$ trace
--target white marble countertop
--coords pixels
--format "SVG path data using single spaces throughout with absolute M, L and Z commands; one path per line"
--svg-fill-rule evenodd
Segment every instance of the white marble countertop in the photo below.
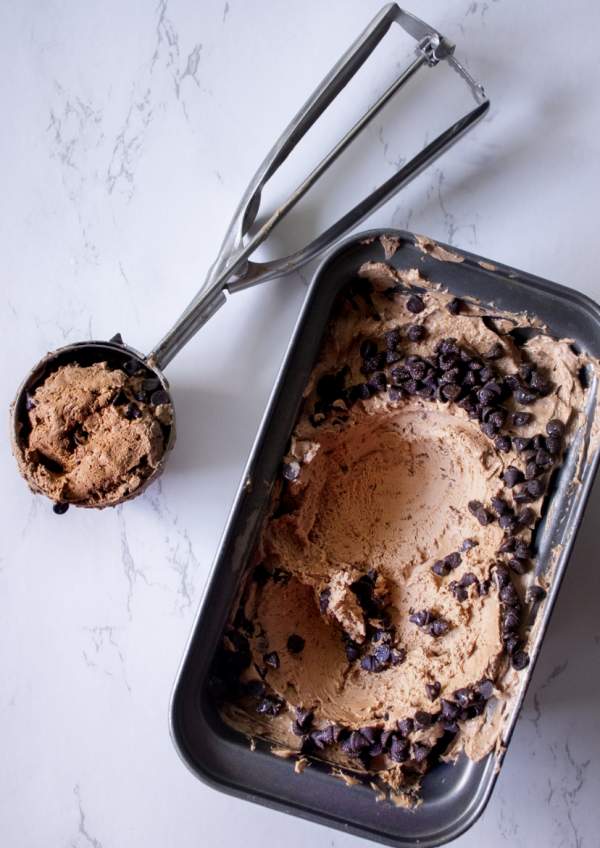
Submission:
M 69 341 L 110 336 L 117 330 L 136 348 L 148 351 L 200 284 L 232 212 L 254 168 L 303 99 L 380 6 L 380 0 L 245 2 L 241 0 L 108 0 L 104 3 L 9 1 L 0 7 L 0 96 L 5 124 L 0 139 L 0 243 L 2 255 L 2 404 L 6 410 L 19 380 L 40 355 Z M 309 270 L 236 296 L 168 368 L 178 412 L 179 439 L 161 483 L 125 507 L 98 513 L 72 509 L 61 518 L 23 485 L 4 439 L 0 549 L 1 693 L 0 840 L 6 848 L 161 846 L 355 846 L 359 839 L 223 796 L 196 781 L 178 760 L 167 730 L 170 690 L 229 508 L 305 291 Z M 600 68 L 597 49 L 600 7 L 589 0 L 528 1 L 415 0 L 410 8 L 458 42 L 458 54 L 488 87 L 493 107 L 484 123 L 368 223 L 412 229 L 567 284 L 600 300 L 597 189 L 600 179 Z M 522 715 L 489 808 L 457 846 L 598 846 L 598 800 L 600 785 L 600 645 L 598 543 L 600 488 L 594 491 Z M 427 115 L 413 125 L 396 101 L 372 128 L 350 167 L 310 204 L 294 226 L 301 238 L 324 222 L 323 199 L 342 209 L 398 166 L 410 130 L 425 139 Z M 375 93 L 378 76 L 366 72 L 328 130 L 333 133 Z M 310 159 L 310 147 L 283 180 L 288 187 Z

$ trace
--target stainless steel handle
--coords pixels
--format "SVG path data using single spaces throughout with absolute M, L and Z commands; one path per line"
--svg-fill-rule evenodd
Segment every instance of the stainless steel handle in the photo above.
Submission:
M 227 292 L 231 293 L 295 270 L 331 245 L 391 197 L 453 144 L 484 115 L 490 105 L 482 89 L 453 57 L 454 46 L 433 28 L 391 3 L 384 7 L 324 79 L 292 120 L 260 166 L 249 185 L 228 228 L 218 255 L 208 274 L 204 285 L 171 329 L 148 356 L 162 370 L 200 328 L 227 300 Z M 422 67 L 436 65 L 446 59 L 461 75 L 470 87 L 478 105 L 435 139 L 401 169 L 309 244 L 289 256 L 266 263 L 250 262 L 250 256 L 330 166 L 363 130 L 392 97 Z M 410 64 L 291 194 L 251 236 L 250 231 L 258 215 L 263 187 L 322 113 L 360 68 L 395 21 L 417 40 L 416 57 Z

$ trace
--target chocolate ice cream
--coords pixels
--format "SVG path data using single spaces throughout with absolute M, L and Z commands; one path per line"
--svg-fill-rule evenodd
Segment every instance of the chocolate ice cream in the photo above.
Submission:
M 172 408 L 167 394 L 161 387 L 158 379 L 142 372 L 129 375 L 123 370 L 109 367 L 105 362 L 86 366 L 65 364 L 49 375 L 27 401 L 29 425 L 15 451 L 20 469 L 32 489 L 42 493 L 58 503 L 97 506 L 113 505 L 137 490 L 159 465 L 165 451 L 166 431 L 172 420 Z
M 582 415 L 585 390 L 578 376 L 588 360 L 528 317 L 488 311 L 479 303 L 458 299 L 421 279 L 417 271 L 399 272 L 381 263 L 366 264 L 342 295 L 309 384 L 263 531 L 214 666 L 225 720 L 249 734 L 266 737 L 282 748 L 350 768 L 399 792 L 414 789 L 421 774 L 441 756 L 453 760 L 461 750 L 477 760 L 499 743 L 506 706 L 518 677 L 529 661 L 524 623 L 529 598 L 540 603 L 545 589 L 532 585 L 532 533 L 543 509 L 553 473 Z M 510 333 L 517 326 L 531 332 Z

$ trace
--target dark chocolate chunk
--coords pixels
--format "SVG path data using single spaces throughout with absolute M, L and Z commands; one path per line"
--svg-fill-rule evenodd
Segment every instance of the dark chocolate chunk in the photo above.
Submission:
M 465 707 L 470 703 L 471 699 L 471 690 L 465 687 L 454 691 L 454 698 L 458 703 L 461 707 Z
M 533 585 L 529 587 L 527 593 L 527 597 L 530 602 L 538 602 L 542 600 L 546 597 L 546 592 L 541 586 Z
M 142 415 L 141 411 L 137 405 L 133 403 L 129 403 L 124 413 L 125 418 L 129 420 L 139 419 Z
M 524 560 L 513 558 L 508 561 L 508 565 L 511 570 L 518 575 L 522 575 L 528 571 L 528 565 Z
M 511 450 L 511 438 L 507 435 L 498 435 L 495 440 L 494 444 L 497 450 L 506 453 Z
M 299 477 L 300 473 L 300 463 L 294 460 L 283 464 L 282 471 L 283 477 L 289 481 L 294 481 Z
M 388 350 L 393 350 L 399 346 L 401 339 L 401 332 L 399 328 L 395 328 L 385 333 L 385 338 L 386 346 Z
M 502 628 L 504 632 L 517 631 L 520 625 L 520 614 L 512 607 L 507 609 L 502 619 Z
M 449 554 L 444 558 L 445 564 L 449 566 L 451 569 L 455 569 L 461 564 L 462 558 L 459 552 L 453 552 Z
M 322 615 L 327 611 L 329 604 L 331 596 L 331 589 L 327 588 L 322 590 L 319 596 L 319 608 Z
M 424 609 L 413 614 L 409 616 L 409 621 L 415 624 L 419 627 L 422 627 L 430 623 L 432 619 L 432 615 L 430 611 Z
M 478 546 L 479 543 L 475 540 L 468 538 L 463 541 L 461 548 L 462 551 L 467 551 L 473 548 Z
M 479 694 L 485 700 L 489 700 L 492 696 L 494 692 L 494 684 L 492 680 L 487 678 L 482 680 L 476 685 L 476 689 Z
M 562 447 L 562 441 L 561 437 L 557 436 L 548 436 L 546 440 L 546 444 L 547 450 L 550 455 L 554 457 L 561 453 L 560 452 Z
M 266 665 L 274 669 L 278 669 L 280 665 L 280 661 L 277 652 L 274 651 L 263 655 L 263 660 Z
M 369 339 L 366 339 L 361 342 L 360 349 L 360 355 L 363 359 L 367 360 L 372 358 L 377 355 L 378 351 L 377 345 L 374 341 Z
M 113 406 L 118 406 L 126 404 L 129 402 L 129 398 L 121 388 L 111 402 Z
M 526 482 L 525 489 L 532 499 L 537 499 L 543 495 L 545 488 L 544 484 L 539 478 Z
M 534 460 L 530 460 L 526 463 L 525 470 L 525 479 L 529 480 L 533 479 L 541 473 L 541 471 L 539 467 Z
M 422 710 L 415 711 L 414 719 L 415 725 L 417 729 L 424 729 L 429 727 L 434 724 L 436 719 L 435 715 Z
M 415 725 L 413 718 L 405 718 L 397 722 L 397 726 L 398 730 L 403 737 L 407 737 L 413 732 Z
M 536 517 L 534 511 L 530 507 L 526 507 L 526 508 L 520 511 L 517 516 L 519 527 L 531 527 L 535 523 Z
M 450 570 L 450 566 L 446 564 L 443 560 L 438 560 L 432 565 L 431 569 L 433 573 L 440 577 L 447 576 Z
M 169 394 L 164 389 L 160 389 L 152 393 L 150 397 L 150 405 L 155 406 L 171 403 L 170 402 Z
M 382 644 L 375 650 L 374 655 L 376 660 L 378 664 L 383 665 L 388 664 L 390 660 L 391 656 L 391 648 L 386 644 Z
M 441 725 L 444 731 L 448 733 L 455 734 L 459 731 L 459 725 L 454 721 L 446 720 L 442 720 Z
M 539 370 L 534 369 L 529 380 L 529 384 L 532 389 L 540 395 L 545 395 L 549 393 L 552 384 L 547 378 L 543 376 Z
M 302 637 L 297 634 L 291 634 L 287 640 L 287 647 L 289 652 L 293 654 L 297 654 L 302 652 L 305 646 L 305 641 Z
M 501 528 L 510 532 L 514 531 L 518 525 L 518 521 L 516 516 L 511 512 L 506 512 L 499 517 L 499 524 Z
M 524 480 L 524 475 L 522 471 L 514 466 L 511 465 L 507 467 L 502 476 L 504 482 L 509 488 L 513 488 L 516 485 Z
M 524 387 L 520 387 L 515 390 L 514 395 L 517 402 L 524 405 L 528 405 L 534 402 L 537 397 L 536 393 Z
M 280 713 L 283 707 L 283 701 L 275 696 L 265 696 L 259 703 L 256 709 L 256 712 L 263 715 L 276 716 Z
M 503 639 L 504 643 L 504 647 L 509 656 L 515 653 L 518 649 L 521 644 L 521 641 L 517 635 L 512 632 Z
M 510 420 L 512 425 L 516 427 L 525 426 L 530 423 L 533 418 L 532 414 L 528 412 L 524 411 L 518 411 L 513 413 L 512 414 Z
M 400 361 L 402 359 L 402 355 L 400 352 L 392 350 L 386 350 L 386 364 L 390 365 Z
M 409 370 L 404 366 L 400 366 L 391 370 L 390 375 L 392 382 L 396 384 L 400 384 L 409 380 L 411 376 Z
M 370 673 L 372 673 L 378 670 L 378 664 L 376 658 L 372 655 L 365 655 L 361 660 L 360 664 L 362 669 Z
M 406 397 L 406 393 L 402 389 L 395 387 L 390 387 L 388 391 L 388 396 L 390 401 L 397 401 L 401 400 Z
M 431 683 L 425 683 L 425 689 L 428 697 L 432 702 L 438 697 L 441 691 L 441 684 L 437 681 Z
M 141 371 L 143 367 L 139 361 L 135 359 L 128 359 L 122 367 L 126 374 L 131 376 Z
M 516 436 L 518 437 L 513 437 L 513 444 L 517 452 L 521 453 L 529 448 L 533 441 L 529 438 L 523 437 Z
M 460 581 L 460 585 L 465 588 L 478 582 L 478 578 L 476 576 L 473 572 L 466 572 L 462 577 Z
M 441 706 L 441 714 L 443 718 L 452 721 L 458 716 L 459 712 L 459 707 L 453 701 L 446 699 L 442 698 L 440 702 Z
M 417 314 L 423 311 L 425 307 L 424 303 L 422 299 L 419 295 L 412 295 L 408 297 L 406 303 L 406 307 L 408 311 L 414 314 Z
M 389 750 L 390 758 L 395 762 L 405 762 L 409 757 L 409 744 L 403 739 L 394 734 L 393 733 L 389 745 Z
M 251 680 L 244 683 L 242 688 L 243 688 L 244 693 L 251 697 L 260 698 L 264 696 L 266 689 L 265 685 L 261 680 L 255 679 L 256 680 Z
M 404 662 L 406 658 L 406 650 L 403 648 L 397 648 L 392 650 L 390 658 L 390 663 L 394 666 L 398 665 Z
M 409 362 L 407 359 L 406 367 L 411 377 L 416 380 L 422 380 L 426 373 L 427 367 L 425 362 L 418 360 Z
M 432 637 L 437 638 L 445 634 L 449 630 L 449 626 L 448 622 L 443 619 L 439 618 L 430 623 L 427 630 Z
M 408 327 L 407 332 L 408 339 L 413 342 L 419 342 L 423 340 L 426 336 L 427 332 L 426 328 L 422 325 L 417 324 L 413 324 Z
M 450 588 L 455 598 L 460 602 L 467 600 L 468 594 L 466 588 L 462 586 L 456 581 L 452 581 L 450 584 Z
M 369 379 L 368 384 L 371 390 L 372 390 L 372 394 L 376 394 L 377 392 L 385 390 L 387 386 L 387 378 L 384 372 L 377 372 Z
M 517 540 L 514 537 L 510 536 L 503 541 L 498 550 L 499 553 L 510 553 L 514 551 Z
M 420 763 L 426 760 L 430 752 L 430 747 L 425 744 L 421 742 L 416 742 L 412 745 L 411 752 L 411 757 L 415 762 Z
M 450 401 L 454 401 L 460 396 L 461 392 L 461 388 L 458 384 L 448 383 L 440 386 L 440 392 L 443 399 Z
M 516 590 L 510 581 L 509 583 L 502 587 L 499 594 L 500 600 L 504 603 L 509 606 L 518 606 L 520 602 Z
M 535 458 L 535 463 L 542 468 L 546 468 L 553 464 L 553 460 L 549 452 L 543 448 L 540 448 L 537 452 Z
M 512 664 L 515 669 L 519 671 L 527 667 L 530 661 L 529 656 L 526 652 L 522 650 L 518 650 L 513 653 L 512 658 Z
M 557 437 L 563 437 L 565 430 L 565 425 L 561 420 L 557 419 L 552 419 L 547 423 L 546 428 L 546 432 L 548 436 Z
M 446 304 L 446 308 L 451 315 L 458 315 L 461 311 L 463 306 L 463 302 L 460 298 L 456 297 L 450 301 Z
M 510 510 L 509 506 L 503 498 L 497 496 L 491 497 L 491 504 L 493 508 L 498 515 L 502 515 Z
M 52 508 L 54 513 L 58 515 L 62 515 L 62 514 L 66 513 L 69 508 L 69 503 L 65 502 L 57 502 L 59 503 L 54 503 Z
M 295 710 L 296 720 L 299 726 L 305 731 L 309 729 L 312 723 L 314 717 L 314 713 L 310 710 L 305 709 L 301 707 L 296 707 Z
M 495 577 L 498 587 L 501 589 L 510 584 L 510 575 L 508 569 L 501 563 L 496 563 L 493 567 Z

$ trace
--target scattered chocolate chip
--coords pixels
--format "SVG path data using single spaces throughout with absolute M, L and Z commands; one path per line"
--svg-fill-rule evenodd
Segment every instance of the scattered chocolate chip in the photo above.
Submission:
M 510 606 L 518 606 L 520 602 L 516 590 L 510 581 L 509 583 L 502 587 L 499 594 L 502 602 Z
M 413 732 L 415 725 L 413 718 L 405 718 L 397 722 L 397 726 L 398 730 L 403 737 L 407 737 Z
M 395 328 L 385 333 L 385 338 L 386 346 L 388 350 L 393 350 L 399 346 L 401 339 L 401 332 L 399 328 Z
M 421 742 L 416 742 L 412 745 L 411 754 L 412 759 L 416 761 L 414 762 L 420 763 L 424 761 L 428 756 L 430 752 L 430 747 L 425 744 Z
M 305 640 L 300 636 L 296 634 L 291 634 L 287 640 L 287 647 L 290 653 L 295 654 L 301 653 L 305 646 Z
M 243 685 L 243 690 L 246 695 L 257 698 L 260 698 L 264 696 L 266 689 L 265 684 L 260 680 L 256 679 L 254 680 L 246 681 Z
M 546 592 L 541 586 L 533 585 L 529 587 L 527 593 L 527 597 L 530 602 L 538 602 L 542 600 L 546 597 Z
M 524 387 L 520 387 L 515 390 L 514 396 L 517 402 L 524 405 L 528 405 L 534 402 L 537 398 L 537 394 L 534 392 Z
M 462 310 L 463 305 L 463 301 L 459 298 L 455 297 L 446 304 L 446 308 L 451 315 L 458 315 Z
M 565 429 L 565 425 L 561 420 L 557 419 L 552 419 L 547 423 L 546 428 L 546 432 L 548 436 L 561 437 L 564 435 Z
M 422 298 L 418 295 L 412 295 L 408 297 L 406 303 L 406 307 L 408 311 L 414 314 L 417 314 L 423 311 L 425 307 Z
M 546 444 L 547 450 L 550 455 L 554 457 L 558 455 L 562 448 L 562 439 L 558 436 L 548 436 L 546 440 Z
M 529 496 L 535 500 L 542 496 L 544 493 L 545 487 L 543 482 L 537 478 L 526 483 L 525 488 Z
M 460 396 L 461 392 L 461 387 L 457 385 L 452 383 L 441 385 L 440 392 L 443 398 L 448 401 L 454 401 Z
M 453 552 L 449 554 L 444 558 L 445 564 L 449 566 L 451 569 L 455 569 L 461 564 L 462 558 L 459 552 Z
M 502 452 L 507 453 L 511 450 L 511 438 L 507 435 L 500 435 L 495 438 L 494 444 L 496 449 Z
M 512 488 L 516 485 L 524 480 L 524 475 L 522 471 L 514 466 L 510 465 L 503 473 L 502 478 L 505 484 L 510 488 Z
M 518 411 L 513 413 L 510 418 L 511 424 L 516 427 L 525 426 L 530 423 L 534 416 L 530 413 L 525 411 Z
M 478 546 L 479 543 L 475 540 L 468 538 L 463 541 L 461 545 L 461 551 L 467 551 L 473 548 Z
M 551 382 L 536 369 L 534 369 L 531 375 L 529 382 L 531 388 L 541 396 L 548 394 L 551 388 Z
M 274 651 L 263 655 L 263 660 L 266 665 L 274 669 L 278 669 L 280 665 L 280 661 L 277 652 Z
M 276 716 L 280 713 L 283 707 L 283 701 L 275 696 L 265 696 L 259 703 L 256 709 L 257 713 L 265 715 Z
M 498 496 L 491 497 L 491 504 L 493 508 L 498 515 L 502 515 L 510 510 L 509 506 L 504 499 Z
M 508 565 L 511 570 L 518 575 L 522 575 L 528 571 L 528 565 L 524 560 L 513 558 L 508 561 Z
M 512 664 L 515 669 L 519 671 L 527 667 L 530 661 L 529 656 L 526 652 L 522 650 L 518 650 L 513 653 L 512 658 Z
M 428 627 L 428 632 L 432 637 L 437 638 L 445 634 L 449 630 L 449 626 L 448 622 L 443 619 L 439 618 L 433 621 Z
M 139 419 L 142 415 L 141 411 L 137 405 L 133 403 L 129 403 L 124 413 L 125 418 L 129 420 Z
M 128 359 L 122 367 L 123 371 L 130 376 L 134 375 L 140 371 L 141 371 L 143 367 L 138 360 L 134 359 Z
M 394 364 L 402 359 L 402 355 L 400 352 L 392 350 L 386 350 L 386 364 L 390 365 Z
M 465 601 L 468 596 L 467 590 L 456 581 L 452 581 L 449 585 L 452 592 L 455 598 L 460 602 Z
M 428 698 L 432 701 L 436 700 L 439 695 L 441 691 L 441 684 L 437 681 L 431 683 L 426 683 L 425 688 Z
M 111 402 L 113 406 L 119 406 L 127 404 L 130 400 L 123 390 L 119 390 Z
M 314 717 L 314 713 L 310 710 L 305 709 L 301 707 L 296 707 L 295 709 L 296 721 L 299 727 L 303 729 L 306 732 L 310 727 L 312 723 Z
M 454 691 L 454 698 L 462 708 L 466 706 L 470 703 L 471 699 L 471 690 L 465 687 Z
M 391 665 L 396 666 L 402 663 L 406 660 L 406 650 L 403 648 L 397 648 L 392 650 L 390 660 Z
M 480 681 L 476 686 L 476 690 L 481 696 L 485 700 L 489 700 L 492 696 L 494 692 L 494 684 L 492 680 L 486 678 Z
M 409 745 L 406 741 L 394 734 L 393 734 L 390 740 L 389 749 L 390 758 L 395 762 L 405 762 L 409 757 Z
M 375 356 L 376 356 L 378 352 L 377 345 L 375 342 L 369 339 L 366 339 L 361 342 L 360 349 L 360 354 L 361 358 L 366 359 L 370 359 Z
M 530 507 L 526 507 L 526 508 L 520 511 L 517 516 L 518 523 L 520 527 L 530 527 L 534 524 L 536 519 L 535 512 Z
M 419 627 L 422 627 L 430 623 L 432 619 L 432 615 L 430 611 L 424 609 L 413 614 L 409 616 L 409 621 L 415 624 Z
M 478 578 L 476 576 L 473 572 L 466 572 L 462 577 L 460 581 L 460 585 L 465 588 L 478 582 Z
M 436 717 L 434 715 L 422 710 L 415 711 L 414 719 L 415 727 L 418 729 L 423 729 L 427 728 L 431 726 L 435 723 Z
M 432 565 L 431 569 L 433 573 L 440 577 L 446 577 L 450 571 L 450 566 L 446 564 L 443 560 L 438 560 Z
M 512 633 L 504 638 L 504 647 L 509 656 L 513 655 L 518 649 L 521 644 L 521 641 L 517 635 Z
M 517 517 L 511 512 L 506 512 L 499 517 L 499 524 L 502 529 L 507 531 L 512 532 L 517 529 L 518 523 Z
M 327 588 L 322 590 L 319 596 L 319 609 L 322 615 L 327 611 L 329 604 L 331 596 L 331 589 Z
M 299 477 L 300 473 L 300 463 L 294 460 L 283 464 L 282 471 L 283 477 L 289 481 L 295 481 Z
M 541 473 L 540 467 L 536 464 L 535 460 L 530 460 L 526 463 L 525 470 L 525 479 L 528 480 L 534 479 L 537 475 Z
M 441 706 L 441 714 L 442 718 L 447 720 L 452 721 L 458 716 L 460 710 L 458 706 L 453 701 L 446 699 L 442 698 L 440 702 Z
M 503 632 L 509 632 L 518 630 L 520 623 L 520 614 L 512 607 L 506 610 L 502 620 L 502 626 Z
M 510 584 L 510 575 L 508 569 L 501 563 L 496 563 L 493 567 L 495 577 L 498 587 L 501 589 Z
M 427 334 L 426 328 L 422 325 L 417 324 L 413 324 L 408 327 L 407 332 L 408 339 L 413 342 L 418 342 L 423 341 Z
M 376 394 L 377 392 L 385 390 L 387 386 L 387 378 L 384 372 L 377 372 L 372 376 L 368 382 L 369 386 L 372 391 L 372 394 Z
M 354 642 L 350 640 L 346 643 L 344 647 L 346 656 L 349 662 L 353 662 L 359 658 L 360 654 L 360 650 L 358 645 Z
M 69 508 L 69 503 L 65 502 L 57 502 L 59 503 L 54 503 L 52 508 L 54 513 L 58 515 L 62 515 L 62 514 L 66 513 Z
M 163 389 L 159 389 L 151 394 L 150 399 L 150 403 L 152 406 L 156 406 L 170 403 L 169 393 Z

